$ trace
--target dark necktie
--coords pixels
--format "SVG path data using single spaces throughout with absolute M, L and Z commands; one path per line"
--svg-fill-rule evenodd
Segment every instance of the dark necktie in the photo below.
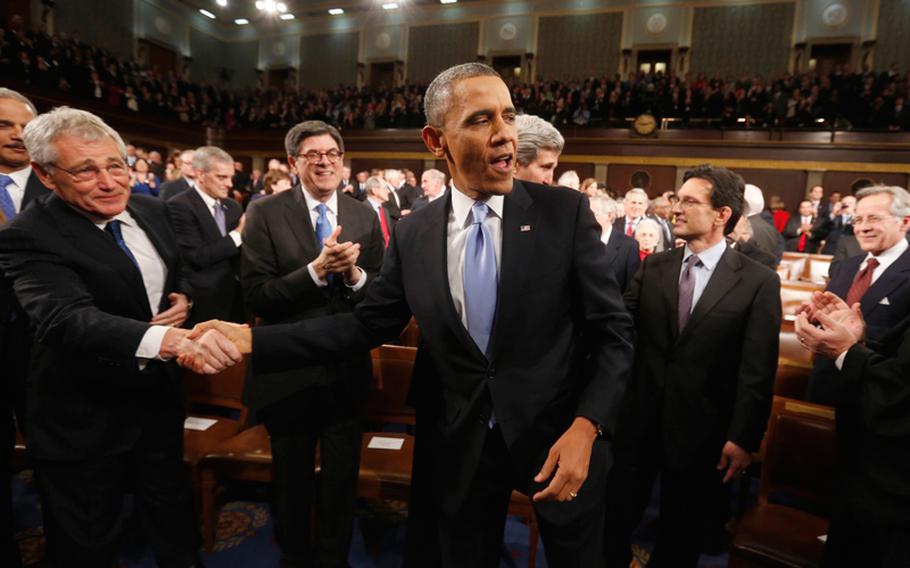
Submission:
M 12 177 L 4 174 L 0 174 L 0 211 L 1 209 L 7 222 L 12 221 L 15 217 L 17 213 L 14 203 L 7 187 L 13 183 Z
M 112 236 L 118 246 L 127 256 L 135 266 L 139 269 L 139 264 L 135 257 L 127 245 L 123 237 L 121 227 L 121 222 L 118 220 L 112 220 L 105 226 L 105 231 Z
M 850 306 L 857 302 L 861 301 L 863 297 L 870 287 L 872 282 L 872 278 L 875 268 L 879 265 L 879 261 L 873 257 L 868 260 L 865 268 L 858 272 L 848 292 L 846 299 L 846 303 Z
M 695 285 L 695 275 L 692 271 L 693 267 L 700 266 L 701 262 L 697 255 L 692 254 L 685 260 L 685 266 L 679 284 L 678 313 L 678 333 L 681 334 L 688 322 L 693 304 Z

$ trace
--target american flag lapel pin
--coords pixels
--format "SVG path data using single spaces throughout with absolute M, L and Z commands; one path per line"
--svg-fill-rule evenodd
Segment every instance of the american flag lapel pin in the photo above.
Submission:
M 520 231 L 523 232 L 528 232 L 531 230 L 531 226 L 529 225 L 521 225 L 520 227 Z

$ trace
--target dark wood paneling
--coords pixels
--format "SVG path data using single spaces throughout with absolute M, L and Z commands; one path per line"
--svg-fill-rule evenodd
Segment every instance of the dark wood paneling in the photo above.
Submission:
M 788 211 L 794 211 L 805 194 L 807 173 L 803 171 L 736 168 L 735 171 L 743 177 L 746 182 L 753 184 L 762 189 L 766 205 L 770 202 L 771 195 L 779 195 L 784 202 Z
M 896 185 L 907 189 L 908 179 L 907 174 L 893 173 L 876 173 L 854 172 L 825 172 L 822 184 L 827 195 L 836 190 L 844 194 L 850 193 L 851 188 L 857 180 L 864 179 L 870 180 L 874 183 L 879 183 L 889 185 Z
M 617 165 L 608 166 L 607 186 L 615 191 L 620 195 L 624 195 L 626 191 L 633 188 L 632 177 L 638 172 L 646 172 L 650 177 L 650 183 L 644 188 L 651 199 L 669 190 L 675 190 L 676 176 L 676 168 L 670 166 L 628 165 Z

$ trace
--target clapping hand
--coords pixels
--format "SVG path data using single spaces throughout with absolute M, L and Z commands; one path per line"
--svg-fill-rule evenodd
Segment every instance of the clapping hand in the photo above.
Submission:
M 855 344 L 864 340 L 866 326 L 859 303 L 849 306 L 837 296 L 829 292 L 813 294 L 811 307 L 798 315 L 795 324 L 795 330 L 798 338 L 804 347 L 814 353 L 832 358 L 836 358 Z M 809 310 L 815 317 L 810 321 Z M 821 327 L 813 326 L 813 321 L 817 322 Z
M 342 228 L 339 224 L 328 238 L 324 240 L 322 249 L 319 256 L 312 262 L 317 275 L 324 280 L 327 274 L 333 273 L 342 275 L 347 283 L 354 284 L 360 279 L 360 269 L 355 265 L 359 257 L 360 247 L 359 243 L 346 242 L 338 243 L 337 240 L 341 232 Z

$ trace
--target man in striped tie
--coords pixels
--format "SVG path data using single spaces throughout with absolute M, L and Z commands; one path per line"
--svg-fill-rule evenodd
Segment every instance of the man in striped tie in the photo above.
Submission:
M 910 313 L 910 257 L 906 235 L 910 222 L 910 195 L 905 189 L 894 186 L 871 186 L 856 193 L 857 200 L 853 222 L 854 233 L 863 253 L 841 261 L 832 270 L 828 289 L 851 305 L 859 301 L 867 326 L 867 336 L 872 340 L 877 340 Z M 832 385 L 825 377 L 835 370 L 833 362 L 826 359 L 816 359 L 809 388 L 809 398 L 816 402 L 833 405 L 839 398 Z

